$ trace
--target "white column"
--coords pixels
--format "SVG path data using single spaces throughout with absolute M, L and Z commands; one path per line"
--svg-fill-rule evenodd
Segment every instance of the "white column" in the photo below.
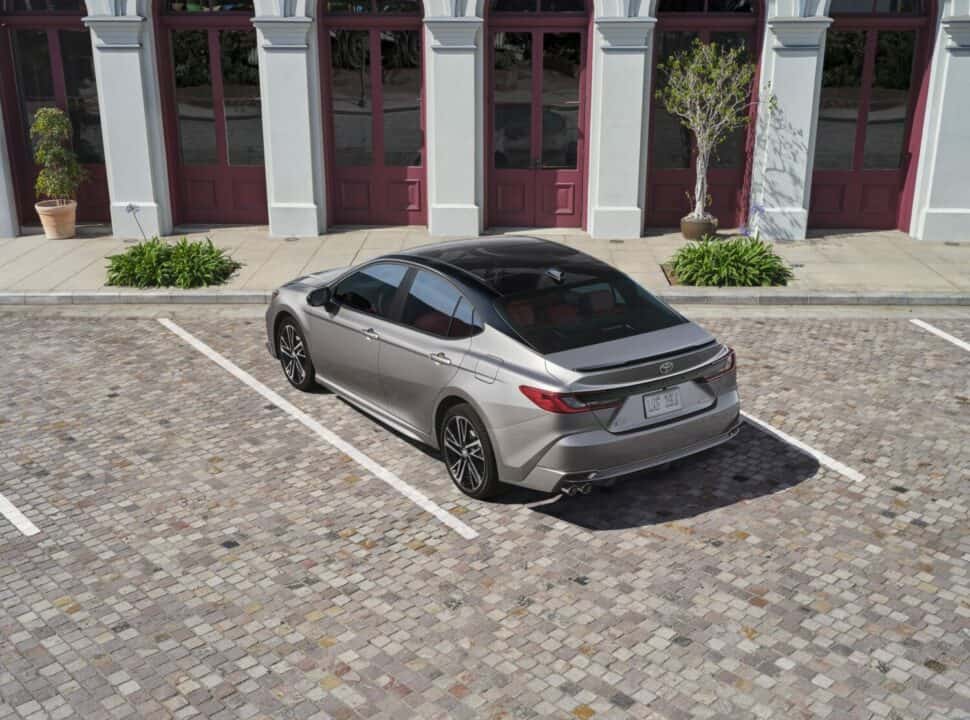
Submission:
M 12 237 L 19 234 L 19 225 L 12 174 L 10 163 L 10 156 L 7 147 L 3 114 L 3 110 L 0 106 L 0 237 Z
M 256 15 L 252 21 L 258 32 L 260 85 L 270 234 L 274 236 L 313 236 L 326 229 L 323 145 L 317 39 L 313 19 L 315 3 L 309 0 L 256 0 Z
M 425 17 L 425 69 L 427 182 L 429 203 L 428 218 L 430 234 L 437 236 L 478 235 L 483 226 L 484 176 L 484 130 L 483 45 L 482 18 L 472 15 L 441 15 Z M 461 0 L 455 0 L 444 12 L 463 12 Z
M 115 236 L 129 238 L 165 234 L 171 231 L 171 212 L 154 37 L 148 0 L 87 0 L 88 14 L 83 21 L 91 31 L 109 193 L 112 229 Z
M 600 4 L 594 20 L 589 164 L 588 205 L 588 232 L 595 238 L 636 238 L 642 235 L 647 166 L 649 113 L 652 81 L 652 42 L 656 18 L 650 16 L 654 2 L 638 4 L 613 2 Z M 644 12 L 645 16 L 630 16 L 626 14 L 634 7 Z
M 833 20 L 824 16 L 829 2 L 823 0 L 816 9 L 821 15 L 803 16 L 796 14 L 806 5 L 796 0 L 770 0 L 761 69 L 760 98 L 752 180 L 751 203 L 765 209 L 762 215 L 752 214 L 751 223 L 767 238 L 789 240 L 805 238 L 809 206 L 826 30 Z
M 938 29 L 930 79 L 910 233 L 917 239 L 932 241 L 967 241 L 970 224 L 970 0 L 945 3 Z

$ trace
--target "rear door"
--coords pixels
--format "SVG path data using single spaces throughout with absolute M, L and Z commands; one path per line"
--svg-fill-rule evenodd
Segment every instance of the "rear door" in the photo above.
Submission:
M 417 269 L 405 297 L 399 323 L 387 329 L 383 336 L 379 363 L 383 387 L 383 399 L 388 410 L 398 418 L 423 434 L 433 436 L 433 410 L 441 389 L 450 382 L 463 362 L 475 330 L 473 307 L 449 280 L 431 271 Z
M 307 312 L 311 318 L 310 343 L 315 368 L 322 377 L 336 386 L 372 403 L 379 403 L 381 399 L 381 385 L 379 369 L 379 359 L 382 334 L 394 326 L 389 320 L 395 311 L 399 292 L 409 268 L 401 263 L 386 262 L 368 265 L 340 281 L 334 289 L 333 302 L 329 307 L 309 308 Z

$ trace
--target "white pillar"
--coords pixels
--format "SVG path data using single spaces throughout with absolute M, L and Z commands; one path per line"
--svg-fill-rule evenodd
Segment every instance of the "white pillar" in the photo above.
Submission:
M 256 0 L 256 15 L 252 21 L 258 32 L 260 86 L 270 234 L 274 236 L 313 236 L 326 229 L 326 211 L 320 89 L 317 39 L 313 17 L 316 3 L 311 0 Z
M 970 106 L 970 0 L 953 0 L 944 4 L 937 32 L 923 132 L 910 232 L 916 239 L 932 241 L 967 241 L 970 222 Z
M 768 14 L 762 57 L 758 121 L 753 166 L 751 204 L 761 206 L 764 210 L 760 217 L 754 214 L 749 221 L 767 238 L 788 240 L 805 239 L 809 206 L 826 30 L 833 20 L 825 16 L 828 0 L 819 3 L 818 7 L 795 0 L 769 0 Z M 797 13 L 810 5 L 819 15 L 802 16 Z
M 91 31 L 109 195 L 112 229 L 115 236 L 129 238 L 165 234 L 171 231 L 171 212 L 154 37 L 148 0 L 87 0 L 88 14 L 83 21 Z
M 483 44 L 482 19 L 474 14 L 474 2 L 469 3 L 468 16 L 461 0 L 450 2 L 426 4 L 425 29 L 426 139 L 429 232 L 436 236 L 479 235 L 483 226 L 484 178 L 484 131 Z
M 619 2 L 598 3 L 594 20 L 590 128 L 588 203 L 588 232 L 595 238 L 638 238 L 642 233 L 647 166 L 649 114 L 652 82 L 652 43 L 656 18 L 651 16 L 656 0 L 641 3 Z
M 3 114 L 3 110 L 0 106 L 0 237 L 12 237 L 19 234 L 19 225 L 12 172 L 10 164 L 10 156 L 7 147 Z

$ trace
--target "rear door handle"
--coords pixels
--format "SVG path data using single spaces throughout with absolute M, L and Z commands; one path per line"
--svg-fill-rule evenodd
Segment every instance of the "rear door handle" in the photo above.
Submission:
M 380 334 L 372 328 L 369 328 L 362 331 L 362 334 L 369 340 L 380 340 Z
M 430 357 L 435 363 L 443 365 L 451 365 L 452 363 L 451 359 L 448 356 L 441 352 L 434 353 L 430 353 Z

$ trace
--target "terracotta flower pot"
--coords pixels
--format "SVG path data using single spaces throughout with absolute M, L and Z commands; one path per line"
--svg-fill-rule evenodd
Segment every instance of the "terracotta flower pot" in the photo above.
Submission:
M 682 234 L 685 239 L 690 240 L 699 240 L 706 236 L 714 234 L 717 228 L 717 220 L 713 218 L 705 219 L 694 219 L 685 216 L 681 219 L 680 224 Z
M 73 200 L 46 200 L 34 204 L 44 230 L 47 239 L 65 239 L 74 237 L 76 226 L 76 215 L 77 203 Z

